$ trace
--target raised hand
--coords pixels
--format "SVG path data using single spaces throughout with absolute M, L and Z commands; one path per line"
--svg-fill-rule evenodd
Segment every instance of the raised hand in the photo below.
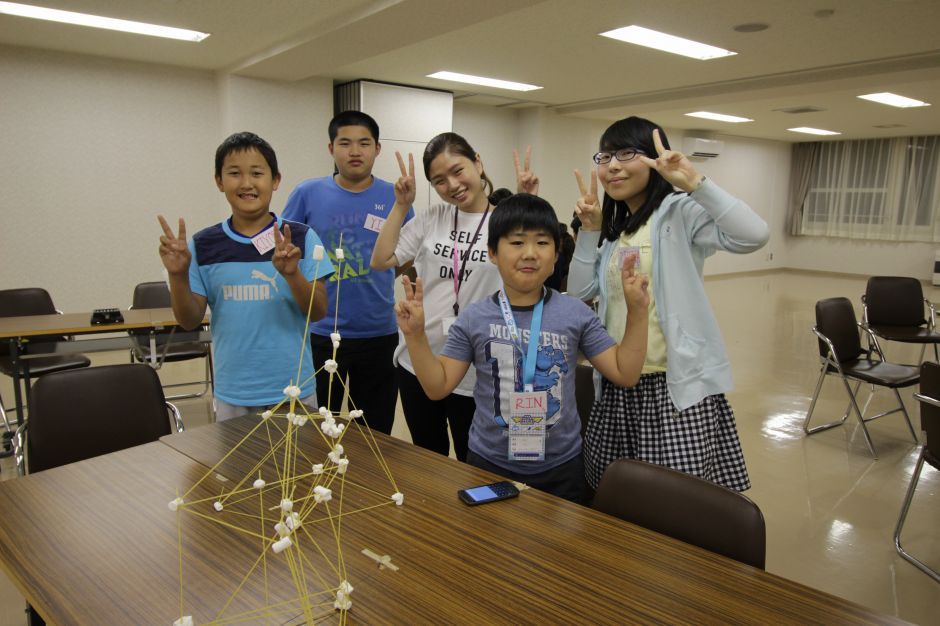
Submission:
M 408 154 L 408 168 L 406 169 L 404 161 L 400 152 L 396 151 L 396 158 L 400 168 L 401 176 L 395 184 L 394 188 L 396 203 L 401 206 L 407 208 L 411 207 L 414 202 L 416 195 L 416 189 L 414 159 L 411 153 Z
M 158 220 L 164 233 L 160 238 L 159 254 L 163 263 L 169 274 L 173 275 L 188 274 L 192 255 L 187 246 L 185 222 L 179 217 L 178 234 L 174 235 L 163 215 L 158 215 Z
M 518 150 L 513 149 L 513 155 L 516 173 L 517 189 L 517 193 L 528 193 L 534 195 L 538 195 L 539 187 L 539 178 L 531 170 L 531 146 L 527 146 L 524 162 L 521 166 Z
M 402 277 L 402 281 L 406 299 L 396 303 L 394 307 L 399 328 L 406 337 L 420 336 L 424 333 L 423 288 L 421 279 L 417 278 L 414 286 L 407 275 Z
M 649 278 L 647 275 L 637 273 L 635 269 L 637 258 L 637 252 L 631 252 L 624 255 L 621 271 L 622 286 L 623 288 L 625 301 L 629 312 L 648 308 L 650 301 L 648 290 Z
M 657 159 L 652 159 L 643 155 L 638 155 L 642 162 L 654 169 L 665 179 L 674 186 L 688 192 L 693 191 L 700 183 L 703 177 L 692 165 L 686 156 L 680 152 L 665 149 L 661 140 L 658 129 L 653 129 L 653 140 L 657 153 Z
M 580 193 L 580 197 L 576 204 L 575 212 L 581 221 L 583 229 L 587 231 L 596 231 L 601 229 L 601 207 L 597 193 L 597 175 L 596 170 L 592 168 L 591 172 L 590 187 L 586 186 L 581 174 L 579 170 L 575 169 L 574 172 Z
M 294 274 L 298 271 L 298 267 L 301 256 L 301 249 L 292 243 L 291 233 L 289 225 L 285 223 L 283 225 L 283 234 L 275 222 L 274 227 L 275 247 L 272 262 L 275 268 L 281 275 L 286 277 Z

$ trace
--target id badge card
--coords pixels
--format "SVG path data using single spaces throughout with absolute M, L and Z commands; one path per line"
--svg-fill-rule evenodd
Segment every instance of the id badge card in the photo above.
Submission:
M 442 326 L 443 334 L 446 338 L 449 334 L 450 328 L 454 324 L 456 320 L 456 316 L 445 316 L 442 320 Z
M 546 391 L 538 392 L 510 392 L 510 416 L 508 432 L 509 437 L 508 460 L 513 461 L 544 461 L 545 455 L 547 409 L 548 401 Z
M 636 246 L 626 246 L 618 249 L 619 257 L 618 267 L 623 268 L 625 259 L 630 255 L 634 255 L 634 268 L 639 272 L 641 264 L 641 248 Z
M 250 239 L 259 254 L 263 255 L 275 247 L 275 238 L 274 229 L 277 225 L 273 225 Z

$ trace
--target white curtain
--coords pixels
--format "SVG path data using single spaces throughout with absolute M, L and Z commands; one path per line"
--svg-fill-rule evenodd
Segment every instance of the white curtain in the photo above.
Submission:
M 940 136 L 930 136 L 830 142 L 818 142 L 818 152 L 794 150 L 794 172 L 809 169 L 809 184 L 802 207 L 800 234 L 883 240 L 940 242 Z

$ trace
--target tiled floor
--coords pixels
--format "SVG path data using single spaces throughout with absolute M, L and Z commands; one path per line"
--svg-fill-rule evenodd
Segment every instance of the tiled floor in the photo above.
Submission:
M 708 292 L 722 328 L 734 368 L 737 389 L 730 394 L 754 487 L 747 494 L 763 509 L 768 529 L 767 570 L 918 624 L 940 624 L 940 586 L 894 554 L 892 532 L 918 451 L 898 413 L 869 426 L 880 459 L 872 461 L 859 428 L 853 423 L 806 438 L 801 427 L 819 369 L 815 341 L 810 331 L 815 300 L 838 295 L 850 297 L 860 315 L 859 295 L 864 292 L 865 278 L 782 271 L 712 278 L 707 281 Z M 940 568 L 940 494 L 940 474 L 927 466 L 905 529 L 904 546 L 936 568 Z M 0 573 L 0 626 L 25 624 L 20 595 Z M 833 378 L 825 384 L 814 422 L 833 419 L 845 409 L 845 392 Z M 208 400 L 179 401 L 188 429 L 208 421 Z M 920 350 L 894 344 L 887 347 L 889 359 L 914 363 Z M 199 365 L 171 364 L 163 374 L 169 379 L 199 376 Z M 884 411 L 893 396 L 878 391 L 869 411 Z M 911 389 L 901 393 L 916 425 L 920 423 Z M 400 413 L 392 434 L 408 440 L 407 430 Z M 95 362 L 124 362 L 126 354 L 95 356 Z M 0 479 L 14 476 L 9 459 L 3 459 Z M 12 397 L 8 380 L 0 380 L 0 390 L 9 402 Z M 940 288 L 928 288 L 926 297 L 940 302 Z

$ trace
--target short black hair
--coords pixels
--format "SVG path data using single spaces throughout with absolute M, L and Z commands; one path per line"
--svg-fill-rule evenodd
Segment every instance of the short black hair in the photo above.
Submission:
M 560 231 L 557 216 L 552 206 L 545 200 L 537 196 L 525 193 L 518 193 L 500 202 L 493 212 L 489 220 L 487 245 L 489 249 L 496 251 L 500 239 L 517 229 L 537 231 L 543 231 L 551 235 L 557 252 L 560 242 Z
M 271 171 L 273 179 L 280 176 L 275 152 L 269 143 L 254 133 L 245 131 L 233 134 L 224 140 L 216 150 L 215 161 L 215 177 L 220 179 L 225 158 L 230 154 L 255 149 L 263 156 Z
M 379 143 L 379 127 L 375 119 L 367 114 L 360 111 L 348 110 L 335 115 L 328 125 L 328 131 L 330 143 L 333 143 L 341 127 L 358 126 L 365 127 L 370 133 L 375 142 Z

